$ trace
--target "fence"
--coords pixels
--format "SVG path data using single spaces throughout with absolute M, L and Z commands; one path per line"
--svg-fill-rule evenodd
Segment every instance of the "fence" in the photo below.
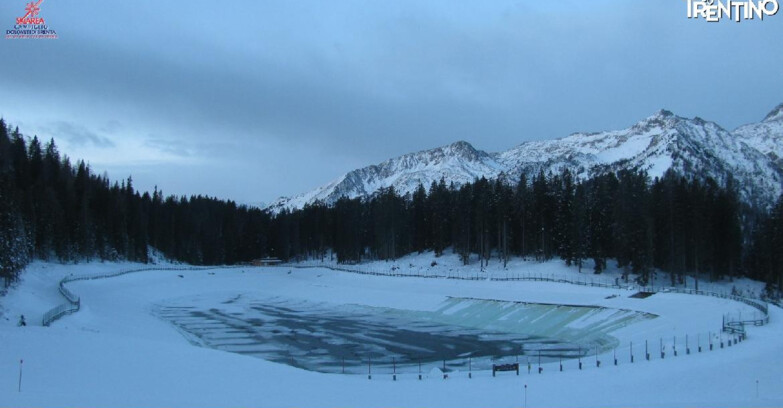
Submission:
M 768 305 L 761 301 L 728 294 L 667 287 L 639 287 L 635 285 L 622 285 L 619 280 L 589 278 L 575 279 L 564 276 L 517 273 L 494 276 L 479 272 L 415 273 L 402 271 L 398 269 L 368 271 L 353 267 L 286 265 L 298 268 L 326 268 L 337 271 L 376 276 L 432 278 L 470 280 L 551 282 L 593 287 L 621 289 L 637 289 L 642 292 L 659 293 L 677 293 L 716 297 L 742 302 L 762 312 L 761 318 L 748 319 L 724 317 L 721 332 L 692 334 L 668 339 L 659 338 L 657 342 L 644 341 L 644 348 L 638 343 L 619 348 L 584 345 L 575 350 L 568 351 L 547 349 L 522 349 L 515 355 L 490 357 L 486 356 L 453 356 L 443 359 L 439 375 L 446 377 L 467 371 L 468 378 L 472 378 L 474 371 L 492 372 L 497 365 L 520 364 L 521 372 L 542 374 L 546 371 L 584 370 L 609 365 L 631 364 L 644 360 L 649 361 L 681 356 L 711 351 L 734 346 L 746 339 L 745 325 L 751 324 L 759 326 L 769 323 Z M 366 361 L 357 356 L 355 361 L 342 360 L 342 372 L 346 372 L 346 363 L 350 372 L 356 372 L 356 368 L 366 363 L 368 376 L 389 374 L 396 380 L 398 374 L 418 374 L 422 379 L 422 364 L 433 365 L 433 360 L 425 361 L 414 356 L 378 356 L 368 355 Z M 59 291 L 67 301 L 44 314 L 42 322 L 45 327 L 63 316 L 80 310 L 81 298 L 65 286 L 68 282 L 109 278 L 136 272 L 159 270 L 204 270 L 216 268 L 184 267 L 148 267 L 94 275 L 67 276 L 58 283 Z M 694 337 L 697 344 L 692 348 Z M 292 365 L 297 365 L 292 356 Z
M 94 275 L 85 275 L 67 276 L 58 282 L 59 292 L 69 302 L 53 308 L 45 313 L 42 318 L 42 325 L 47 326 L 66 315 L 80 311 L 81 301 L 80 297 L 68 289 L 65 284 L 76 281 L 85 280 L 105 279 L 119 276 L 131 273 L 146 271 L 185 270 L 203 270 L 211 268 L 187 267 L 169 267 L 165 268 L 157 267 L 151 267 L 147 268 L 139 268 Z
M 583 346 L 577 349 L 564 350 L 547 348 L 533 349 L 522 347 L 517 353 L 502 356 L 471 355 L 432 357 L 418 357 L 414 355 L 372 353 L 358 354 L 333 361 L 326 370 L 322 366 L 316 371 L 338 374 L 368 375 L 368 379 L 395 380 L 402 378 L 442 377 L 442 379 L 460 377 L 472 378 L 476 376 L 537 375 L 571 371 L 587 371 L 631 364 L 641 364 L 715 352 L 735 347 L 747 339 L 742 334 L 725 334 L 721 332 L 710 332 L 632 342 L 621 347 Z M 312 369 L 305 360 L 290 356 L 286 364 L 306 369 Z M 507 369 L 515 373 L 506 373 Z
M 729 333 L 746 335 L 745 325 L 763 326 L 769 322 L 768 303 L 758 300 L 729 294 L 683 288 L 628 285 L 622 285 L 619 279 L 612 280 L 603 278 L 585 277 L 578 279 L 553 274 L 517 273 L 490 274 L 482 272 L 470 272 L 456 271 L 438 272 L 428 271 L 424 273 L 416 271 L 406 271 L 395 266 L 391 268 L 377 268 L 370 270 L 363 270 L 356 266 L 306 265 L 289 264 L 284 266 L 299 268 L 325 268 L 337 271 L 366 275 L 396 277 L 439 278 L 444 279 L 504 281 L 531 281 L 569 284 L 592 287 L 619 289 L 636 289 L 641 292 L 656 293 L 675 293 L 715 297 L 744 303 L 758 310 L 763 316 L 753 319 L 735 319 L 724 316 L 721 330 Z

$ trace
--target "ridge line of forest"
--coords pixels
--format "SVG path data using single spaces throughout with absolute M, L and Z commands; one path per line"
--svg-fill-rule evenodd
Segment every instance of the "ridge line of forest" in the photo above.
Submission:
M 8 285 L 33 258 L 69 262 L 93 259 L 147 262 L 150 246 L 172 259 L 197 265 L 237 264 L 268 255 L 290 260 L 325 256 L 331 249 L 341 264 L 370 259 L 394 259 L 410 253 L 434 250 L 438 256 L 451 247 L 467 264 L 471 254 L 478 254 L 482 266 L 493 257 L 504 263 L 512 255 L 548 260 L 559 256 L 567 265 L 581 265 L 585 259 L 593 259 L 594 273 L 600 273 L 611 258 L 628 273 L 638 274 L 640 282 L 645 284 L 654 268 L 670 273 L 672 283 L 682 280 L 685 274 L 696 273 L 713 279 L 744 276 L 768 282 L 768 294 L 779 297 L 783 277 L 783 198 L 765 212 L 740 203 L 732 179 L 724 185 L 670 172 L 651 181 L 644 172 L 625 170 L 578 181 L 568 169 L 556 174 L 523 175 L 514 187 L 498 180 L 479 179 L 458 187 L 443 180 L 426 188 L 420 185 L 414 193 L 401 196 L 392 188 L 381 189 L 368 199 L 340 198 L 332 207 L 319 203 L 273 215 L 263 210 L 205 196 L 164 197 L 162 191 L 140 193 L 134 189 L 132 179 L 111 183 L 106 176 L 96 176 L 83 160 L 74 164 L 60 154 L 53 139 L 44 145 L 35 137 L 27 138 L 0 119 L 0 275 Z

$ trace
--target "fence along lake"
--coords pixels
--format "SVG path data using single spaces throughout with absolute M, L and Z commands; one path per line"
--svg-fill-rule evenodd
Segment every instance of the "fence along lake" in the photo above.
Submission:
M 215 294 L 173 300 L 155 306 L 155 314 L 171 323 L 193 343 L 206 347 L 248 355 L 313 371 L 329 373 L 397 373 L 417 371 L 420 363 L 426 372 L 435 367 L 442 368 L 445 360 L 447 370 L 490 370 L 492 365 L 518 361 L 547 361 L 575 358 L 617 347 L 617 340 L 609 333 L 630 324 L 657 317 L 646 313 L 608 308 L 537 304 L 461 298 L 448 298 L 435 311 L 420 311 L 347 304 L 335 304 L 283 298 L 257 298 L 250 294 L 231 295 Z

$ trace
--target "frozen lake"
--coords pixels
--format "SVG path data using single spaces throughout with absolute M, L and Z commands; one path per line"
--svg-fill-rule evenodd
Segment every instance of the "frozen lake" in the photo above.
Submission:
M 442 368 L 445 359 L 447 370 L 490 369 L 492 364 L 518 361 L 526 364 L 573 358 L 606 350 L 616 345 L 616 340 L 610 336 L 611 331 L 656 316 L 639 312 L 593 307 L 551 305 L 456 298 L 449 298 L 435 311 L 416 311 L 345 304 L 320 303 L 282 298 L 255 298 L 251 295 L 237 295 L 226 298 L 218 296 L 179 299 L 158 305 L 155 310 L 156 314 L 174 325 L 193 343 L 225 351 L 248 355 L 313 371 L 332 373 L 367 373 L 372 363 L 372 373 L 391 373 L 396 368 L 397 372 L 417 371 L 421 362 L 422 369 L 428 371 L 435 367 Z

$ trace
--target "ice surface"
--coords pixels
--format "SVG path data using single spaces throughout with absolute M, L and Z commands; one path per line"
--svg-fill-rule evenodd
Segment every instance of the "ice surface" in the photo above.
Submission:
M 188 334 L 195 343 L 222 350 L 250 355 L 319 372 L 362 372 L 371 358 L 386 371 L 393 359 L 401 372 L 420 362 L 430 364 L 447 360 L 453 366 L 464 365 L 467 358 L 472 358 L 470 364 L 478 369 L 489 369 L 494 362 L 523 355 L 534 356 L 542 355 L 544 362 L 578 357 L 597 347 L 602 350 L 614 347 L 619 343 L 609 334 L 617 329 L 654 316 L 645 313 L 594 307 L 580 307 L 454 298 L 449 298 L 435 311 L 413 311 L 388 308 L 294 301 L 282 298 L 254 298 L 250 293 L 226 300 L 222 297 L 193 299 L 183 298 L 157 306 L 156 313 Z
M 239 268 L 214 271 L 152 272 L 70 284 L 70 288 L 82 297 L 82 310 L 45 328 L 35 325 L 41 313 L 61 302 L 56 283 L 65 275 L 128 269 L 128 264 L 53 265 L 37 263 L 24 272 L 21 283 L 0 300 L 4 314 L 0 322 L 0 407 L 186 407 L 190 408 L 225 407 L 522 407 L 523 385 L 527 385 L 528 406 L 545 407 L 705 407 L 783 407 L 783 367 L 775 356 L 783 355 L 783 311 L 772 306 L 769 326 L 748 328 L 748 341 L 722 349 L 716 343 L 726 336 L 718 334 L 723 313 L 754 314 L 754 310 L 740 303 L 718 298 L 660 293 L 645 299 L 628 298 L 635 291 L 535 282 L 460 281 L 447 279 L 388 278 L 330 271 L 325 269 L 301 270 L 290 268 Z M 565 362 L 561 373 L 556 362 L 543 364 L 540 376 L 534 362 L 532 373 L 502 373 L 493 379 L 490 370 L 474 367 L 469 380 L 467 362 L 447 362 L 448 380 L 444 380 L 437 363 L 422 367 L 422 381 L 418 380 L 418 366 L 392 381 L 388 364 L 369 381 L 366 375 L 322 374 L 256 358 L 275 351 L 259 346 L 258 357 L 194 346 L 179 329 L 152 313 L 162 306 L 181 306 L 171 312 L 219 310 L 229 322 L 259 300 L 276 299 L 293 310 L 344 307 L 350 314 L 370 310 L 394 309 L 394 314 L 450 318 L 475 308 L 476 314 L 497 315 L 496 324 L 503 325 L 516 319 L 513 302 L 587 305 L 606 310 L 574 318 L 570 324 L 576 331 L 600 322 L 622 322 L 603 313 L 629 310 L 659 316 L 619 325 L 610 335 L 618 340 L 619 366 L 612 365 L 613 349 L 596 356 L 604 363 L 597 369 L 592 355 L 582 359 L 584 370 L 578 370 L 576 361 Z M 512 260 L 507 271 L 492 264 L 487 272 L 479 272 L 477 266 L 460 267 L 458 257 L 443 256 L 436 267 L 467 273 L 531 273 L 562 274 L 574 279 L 583 275 L 559 262 L 541 263 Z M 764 285 L 746 280 L 730 282 L 699 282 L 700 289 L 757 293 Z M 433 259 L 431 253 L 400 260 L 401 266 L 426 269 Z M 689 335 L 690 346 L 707 344 L 708 333 L 715 342 L 716 350 L 683 354 L 685 335 Z M 668 354 L 663 361 L 654 349 L 651 362 L 642 358 L 645 340 L 656 347 L 662 338 Z M 200 328 L 223 327 L 224 322 L 198 318 L 184 321 Z M 214 339 L 245 339 L 243 331 L 230 329 L 216 333 Z M 448 309 L 456 313 L 438 315 L 455 298 L 480 300 Z M 24 312 L 31 326 L 16 327 L 14 318 Z M 20 361 L 24 359 L 22 392 L 17 391 Z M 314 324 L 324 324 L 327 318 L 308 312 Z M 310 352 L 322 356 L 329 345 L 317 345 Z M 633 343 L 637 362 L 629 364 L 629 344 Z M 481 303 L 501 300 L 503 307 L 491 308 Z M 402 344 L 393 338 L 381 338 L 389 345 Z M 681 354 L 676 358 L 671 353 L 675 341 Z M 329 339 L 319 332 L 313 331 L 314 340 Z M 609 280 L 620 274 L 609 269 Z M 383 262 L 365 267 L 380 268 Z M 248 345 L 236 343 L 239 350 Z

